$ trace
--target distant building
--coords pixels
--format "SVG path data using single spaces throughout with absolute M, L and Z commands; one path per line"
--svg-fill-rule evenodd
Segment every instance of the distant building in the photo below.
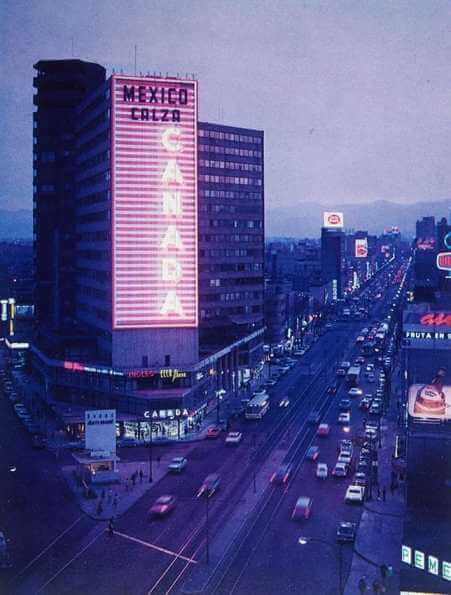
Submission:
M 416 236 L 417 240 L 424 239 L 435 238 L 435 216 L 428 216 L 421 219 L 422 220 L 417 220 L 416 225 Z
M 325 283 L 332 281 L 334 299 L 340 299 L 343 295 L 343 270 L 344 248 L 344 233 L 339 229 L 325 228 L 323 227 L 321 231 L 321 270 L 322 278 Z

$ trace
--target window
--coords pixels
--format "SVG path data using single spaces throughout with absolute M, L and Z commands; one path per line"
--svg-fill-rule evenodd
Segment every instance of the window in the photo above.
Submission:
M 164 363 L 165 367 L 171 366 L 170 365 L 170 355 L 165 355 L 165 365 Z
M 144 368 L 148 368 L 148 356 L 146 355 L 144 356 L 142 356 L 142 367 Z

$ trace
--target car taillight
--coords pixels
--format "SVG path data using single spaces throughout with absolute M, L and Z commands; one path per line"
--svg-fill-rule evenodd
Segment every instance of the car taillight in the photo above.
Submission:
M 271 482 L 273 482 L 275 479 L 276 475 L 275 473 L 271 476 L 270 481 Z
M 283 482 L 286 483 L 289 477 L 289 476 L 287 473 L 284 477 Z

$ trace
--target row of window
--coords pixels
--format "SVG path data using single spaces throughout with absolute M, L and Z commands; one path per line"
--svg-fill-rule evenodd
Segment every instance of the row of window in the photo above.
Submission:
M 111 252 L 108 250 L 82 250 L 78 252 L 79 259 L 105 261 L 111 258 Z
M 229 249 L 213 249 L 207 250 L 203 249 L 199 250 L 199 258 L 206 257 L 214 258 L 223 257 L 261 257 L 263 251 L 254 249 Z
M 221 145 L 198 144 L 198 152 L 207 152 L 211 153 L 220 154 L 230 155 L 242 157 L 249 157 L 262 158 L 262 150 L 257 150 L 245 149 L 233 147 L 229 147 Z
M 208 302 L 214 301 L 229 302 L 233 301 L 254 300 L 258 300 L 262 299 L 263 293 L 259 291 L 246 291 L 242 292 L 238 291 L 237 292 L 233 292 L 210 294 L 205 294 L 203 297 L 203 301 Z
M 223 318 L 227 317 L 231 315 L 235 315 L 255 313 L 261 312 L 261 306 L 257 305 L 249 306 L 251 305 L 245 305 L 243 306 L 239 306 L 223 308 L 206 308 L 200 310 L 200 317 L 203 321 L 204 319 L 217 318 Z
M 78 222 L 81 223 L 89 223 L 101 221 L 108 221 L 110 218 L 110 209 L 106 209 L 98 211 L 89 213 L 80 216 Z
M 239 199 L 237 200 L 257 200 L 262 198 L 262 193 L 260 192 L 227 191 L 221 190 L 199 189 L 198 193 L 199 197 L 214 198 Z
M 263 285 L 263 277 L 247 277 L 233 278 L 227 277 L 229 278 L 225 278 L 205 279 L 200 282 L 201 287 L 221 287 L 245 285 Z
M 93 287 L 81 285 L 78 285 L 77 288 L 79 294 L 89 296 L 104 302 L 108 300 L 108 295 L 107 291 L 103 290 Z
M 264 171 L 262 165 L 255 164 L 249 163 L 243 163 L 227 161 L 212 160 L 208 160 L 200 159 L 198 164 L 202 167 L 205 167 L 236 170 L 241 171 L 260 172 Z
M 217 219 L 209 219 L 209 227 L 230 227 L 236 229 L 262 229 L 263 225 L 263 220 L 255 220 Z
M 77 165 L 86 169 L 93 167 L 99 164 L 110 160 L 110 152 L 108 149 L 107 151 L 103 151 L 96 154 L 84 160 L 79 159 Z
M 198 236 L 200 241 L 219 243 L 234 242 L 242 242 L 261 243 L 263 242 L 263 238 L 260 234 L 256 235 L 244 234 L 234 234 L 228 235 L 222 234 L 208 235 L 210 234 L 202 235 Z
M 111 273 L 109 270 L 103 271 L 93 269 L 79 268 L 77 270 L 77 275 L 103 283 L 111 281 Z
M 110 230 L 104 230 L 102 231 L 98 231 L 86 232 L 78 234 L 78 240 L 81 242 L 88 242 L 109 241 L 111 238 L 111 234 Z
M 238 213 L 242 214 L 246 213 L 251 214 L 255 214 L 258 207 L 254 204 L 248 205 L 239 204 L 237 205 L 223 204 L 225 203 L 217 204 L 213 205 L 205 202 L 200 201 L 199 206 L 199 211 L 203 213 L 228 213 L 233 214 Z
M 247 143 L 262 144 L 262 137 L 239 134 L 238 133 L 224 132 L 214 130 L 198 129 L 198 136 L 201 137 L 212 138 L 220 140 L 224 140 Z
M 259 178 L 237 177 L 233 176 L 221 176 L 205 174 L 200 174 L 198 179 L 201 182 L 223 184 L 249 185 L 262 186 L 262 180 Z
M 263 263 L 228 263 L 214 264 L 208 263 L 210 264 L 199 264 L 199 271 L 202 272 L 218 273 L 225 272 L 259 272 L 263 271 Z
M 107 321 L 111 320 L 111 316 L 110 312 L 100 308 L 95 307 L 90 304 L 79 302 L 76 308 L 80 311 L 88 312 L 92 314 L 100 320 Z
M 110 190 L 105 192 L 101 192 L 89 194 L 85 196 L 78 197 L 78 203 L 84 206 L 88 206 L 109 200 L 110 200 Z

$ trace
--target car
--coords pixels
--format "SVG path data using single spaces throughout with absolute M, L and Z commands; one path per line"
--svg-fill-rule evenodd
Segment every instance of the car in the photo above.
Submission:
M 351 367 L 351 363 L 348 361 L 343 361 L 342 363 L 341 361 L 340 367 L 346 370 L 347 370 Z
M 318 426 L 316 433 L 319 436 L 324 437 L 328 436 L 330 432 L 330 428 L 329 424 L 323 423 Z
M 369 409 L 371 405 L 371 400 L 370 400 L 365 397 L 360 401 L 359 406 L 359 408 L 365 411 L 369 410 Z
M 325 463 L 318 463 L 316 469 L 316 477 L 320 479 L 327 479 L 328 475 L 328 465 Z
M 338 377 L 342 377 L 346 376 L 346 370 L 343 368 L 338 368 L 336 371 L 336 376 Z
M 339 402 L 339 409 L 342 411 L 349 411 L 351 407 L 351 401 L 348 399 L 341 399 Z
M 306 456 L 307 460 L 317 461 L 316 460 L 319 455 L 319 447 L 317 446 L 310 446 L 308 450 L 307 451 Z
M 369 409 L 369 414 L 376 415 L 381 415 L 382 413 L 382 408 L 380 405 L 376 404 L 372 404 Z
M 363 393 L 362 389 L 358 387 L 353 387 L 349 389 L 348 394 L 352 397 L 361 396 Z
M 336 538 L 337 542 L 341 543 L 350 542 L 354 542 L 356 536 L 357 524 L 353 522 L 343 521 L 339 522 L 337 527 Z
M 370 464 L 368 460 L 360 458 L 358 463 L 356 472 L 366 474 L 369 470 L 370 468 Z
M 170 472 L 179 473 L 183 471 L 187 465 L 188 461 L 185 457 L 176 457 L 171 460 L 171 461 L 168 466 L 168 469 Z
M 285 408 L 288 407 L 290 402 L 288 398 L 283 398 L 279 403 L 279 407 Z
M 226 444 L 235 445 L 239 444 L 241 442 L 242 438 L 242 434 L 243 433 L 234 431 L 235 432 L 229 432 L 226 437 L 225 442 Z
M 297 499 L 292 515 L 292 519 L 295 520 L 307 519 L 311 516 L 312 502 L 312 498 L 308 497 L 302 496 Z
M 373 383 L 375 382 L 375 378 L 374 374 L 371 373 L 367 375 L 367 380 L 369 383 Z
M 265 382 L 263 386 L 269 388 L 275 386 L 277 384 L 277 380 L 273 378 L 271 380 L 271 378 Z
M 203 496 L 210 497 L 216 492 L 219 487 L 221 479 L 219 474 L 214 473 L 210 474 L 206 477 L 197 494 L 197 497 Z
M 346 463 L 344 464 L 350 465 L 352 461 L 352 453 L 346 452 L 341 451 L 339 454 L 337 461 L 337 462 L 342 463 Z
M 365 487 L 367 486 L 368 482 L 367 476 L 366 473 L 362 472 L 357 472 L 354 476 L 354 485 L 359 485 Z
M 165 516 L 174 510 L 176 504 L 176 500 L 175 496 L 171 495 L 164 495 L 159 497 L 149 509 L 149 517 L 161 517 Z
M 345 496 L 345 503 L 363 503 L 364 499 L 365 487 L 358 485 L 350 485 L 347 489 Z
M 341 424 L 349 424 L 350 422 L 350 413 L 348 412 L 343 412 L 339 414 L 338 419 L 338 423 Z
M 207 431 L 207 438 L 211 439 L 215 439 L 218 438 L 221 432 L 221 428 L 220 428 L 217 426 L 210 426 Z
M 339 452 L 348 452 L 352 453 L 353 451 L 353 445 L 352 440 L 348 439 L 341 439 L 339 443 Z
M 23 403 L 15 403 L 14 405 L 14 409 L 16 412 L 19 411 L 28 411 Z
M 364 364 L 365 360 L 366 359 L 362 356 L 358 356 L 355 360 L 355 364 L 358 365 Z
M 270 482 L 277 484 L 286 484 L 288 481 L 292 472 L 292 464 L 288 463 L 280 466 L 275 473 L 271 476 Z
M 308 423 L 312 425 L 318 424 L 321 418 L 320 413 L 314 411 L 310 413 L 307 419 Z
M 332 471 L 332 475 L 337 478 L 342 478 L 347 476 L 348 474 L 348 467 L 347 463 L 337 462 L 334 467 Z

